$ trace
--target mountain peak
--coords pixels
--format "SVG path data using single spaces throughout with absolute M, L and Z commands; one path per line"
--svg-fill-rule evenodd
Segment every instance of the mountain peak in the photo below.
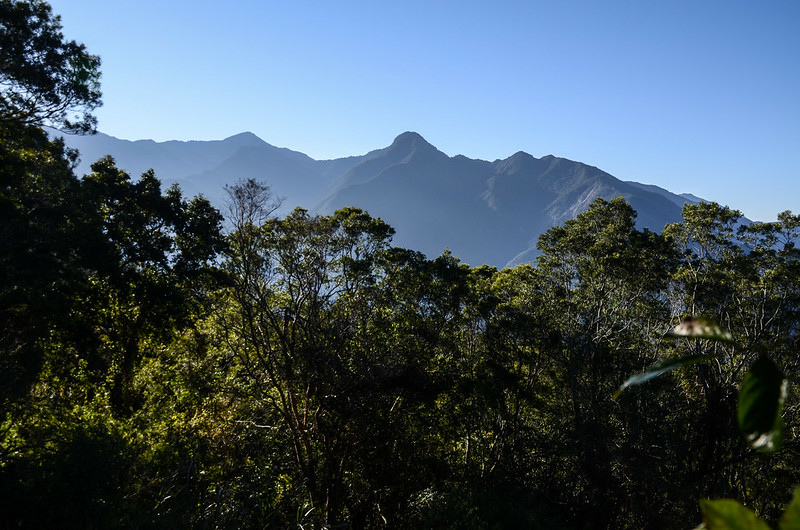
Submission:
M 406 131 L 397 136 L 394 141 L 396 142 L 401 141 L 410 141 L 417 140 L 426 141 L 419 133 L 412 131 Z
M 214 141 L 133 142 L 101 136 L 68 136 L 66 145 L 80 149 L 82 159 L 91 162 L 110 152 L 115 158 L 119 167 L 136 176 L 152 167 L 163 183 L 179 182 L 188 195 L 203 194 L 217 206 L 224 207 L 223 183 L 234 183 L 244 175 L 267 182 L 276 195 L 287 197 L 287 209 L 298 204 L 316 214 L 331 214 L 338 208 L 354 205 L 382 218 L 397 230 L 393 244 L 418 250 L 433 258 L 447 246 L 466 263 L 502 266 L 512 258 L 519 262 L 536 258 L 535 243 L 541 233 L 582 211 L 599 195 L 607 199 L 623 195 L 638 212 L 637 226 L 660 230 L 666 224 L 681 220 L 680 206 L 692 197 L 675 196 L 663 190 L 623 183 L 595 167 L 550 155 L 538 158 L 519 150 L 504 160 L 486 161 L 446 155 L 415 132 L 408 131 L 398 135 L 390 145 L 350 159 L 315 161 L 304 154 L 273 146 L 248 131 Z M 90 173 L 88 163 L 75 172 Z
M 434 146 L 428 142 L 419 133 L 408 131 L 398 135 L 390 146 L 384 150 L 384 153 L 397 161 L 405 161 L 407 162 L 413 158 L 417 160 L 420 156 L 429 160 L 433 159 L 448 158 L 445 154 L 441 152 Z
M 432 148 L 434 147 L 419 134 L 415 132 L 407 131 L 397 136 L 390 147 L 395 148 L 418 148 L 422 147 L 427 148 Z
M 535 160 L 535 157 L 524 151 L 518 151 L 512 155 L 508 160 Z
M 224 139 L 223 142 L 238 145 L 257 145 L 265 143 L 264 141 L 253 133 L 248 131 L 233 135 Z
M 537 160 L 535 157 L 523 151 L 519 151 L 506 159 L 497 161 L 495 163 L 498 173 L 507 173 L 511 174 L 520 172 L 530 168 Z

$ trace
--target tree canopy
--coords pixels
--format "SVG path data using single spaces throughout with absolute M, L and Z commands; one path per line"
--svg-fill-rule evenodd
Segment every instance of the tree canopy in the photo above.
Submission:
M 715 203 L 686 204 L 682 220 L 657 233 L 637 228 L 635 210 L 621 198 L 596 200 L 585 212 L 541 235 L 538 262 L 510 268 L 470 267 L 448 252 L 436 257 L 392 245 L 393 228 L 355 206 L 320 216 L 301 209 L 279 218 L 269 185 L 246 178 L 230 186 L 227 231 L 221 214 L 204 198 L 185 199 L 177 185 L 165 189 L 152 171 L 134 177 L 105 156 L 82 179 L 73 174 L 74 156 L 39 127 L 47 122 L 92 124 L 90 112 L 99 101 L 97 62 L 75 66 L 70 58 L 91 58 L 81 46 L 63 42 L 58 21 L 44 2 L 0 2 L 4 43 L 0 132 L 0 446 L 0 526 L 11 528 L 691 528 L 702 522 L 709 530 L 778 524 L 794 529 L 800 516 L 800 455 L 797 380 L 800 363 L 800 216 L 784 211 L 773 224 L 739 225 L 740 213 Z M 89 89 L 64 88 L 71 75 Z
M 88 53 L 84 45 L 64 38 L 59 16 L 53 14 L 49 4 L 40 0 L 0 0 L 0 120 L 31 125 L 47 125 L 74 132 L 91 132 L 96 128 L 96 118 L 91 114 L 101 103 L 99 57 Z

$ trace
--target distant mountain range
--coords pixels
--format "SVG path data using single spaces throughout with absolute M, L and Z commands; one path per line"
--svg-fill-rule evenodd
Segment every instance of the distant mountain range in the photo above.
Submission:
M 224 211 L 224 186 L 251 177 L 269 184 L 275 194 L 284 198 L 283 214 L 300 205 L 313 213 L 328 214 L 344 206 L 358 206 L 385 220 L 396 229 L 395 244 L 424 252 L 431 258 L 447 249 L 470 265 L 491 264 L 499 267 L 534 261 L 539 234 L 585 210 L 598 197 L 609 199 L 622 196 L 638 211 L 637 225 L 659 231 L 668 223 L 680 221 L 682 204 L 702 200 L 689 194 L 678 195 L 655 186 L 623 181 L 593 166 L 550 155 L 538 159 L 522 151 L 494 162 L 444 154 L 415 132 L 407 132 L 398 136 L 390 146 L 363 155 L 331 160 L 315 160 L 302 153 L 270 145 L 251 133 L 242 133 L 220 141 L 156 142 L 150 140 L 126 141 L 100 133 L 92 136 L 64 136 L 67 146 L 79 149 L 81 161 L 76 171 L 82 175 L 90 172 L 90 164 L 109 153 L 134 178 L 151 167 L 164 184 L 178 182 L 186 195 L 203 194 Z

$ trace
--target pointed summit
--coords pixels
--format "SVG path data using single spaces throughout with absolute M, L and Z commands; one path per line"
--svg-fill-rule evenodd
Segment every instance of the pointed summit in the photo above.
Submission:
M 419 133 L 412 131 L 406 131 L 397 136 L 392 144 L 402 143 L 406 142 L 421 141 L 427 143 L 427 142 Z
M 383 150 L 384 160 L 391 160 L 395 163 L 409 163 L 413 160 L 419 162 L 423 161 L 430 162 L 436 160 L 447 159 L 448 157 L 434 146 L 428 142 L 419 134 L 415 132 L 404 132 L 395 138 L 392 144 Z
M 419 150 L 436 150 L 436 148 L 428 142 L 418 133 L 407 131 L 397 136 L 389 148 L 406 151 Z
M 444 154 L 416 132 L 408 131 L 396 136 L 391 144 L 352 158 L 318 161 L 291 150 L 270 145 L 251 133 L 242 133 L 217 141 L 132 142 L 104 136 L 69 136 L 65 145 L 80 149 L 82 160 L 93 161 L 109 153 L 116 157 L 118 166 L 133 176 L 152 168 L 164 183 L 179 182 L 189 196 L 202 193 L 220 207 L 226 206 L 223 185 L 247 176 L 266 181 L 277 195 L 287 197 L 286 210 L 298 205 L 326 216 L 345 206 L 355 206 L 385 220 L 397 230 L 392 244 L 420 251 L 432 258 L 448 248 L 466 263 L 476 265 L 487 263 L 497 266 L 533 260 L 536 256 L 535 244 L 540 234 L 586 209 L 596 196 L 609 200 L 622 195 L 638 213 L 637 226 L 656 231 L 681 219 L 681 206 L 693 197 L 674 195 L 653 186 L 623 182 L 595 167 L 551 155 L 537 158 L 521 150 L 502 160 L 486 161 Z M 87 163 L 84 174 L 91 172 Z
M 226 138 L 222 141 L 230 144 L 242 146 L 247 145 L 259 145 L 267 143 L 251 132 L 247 131 Z
M 495 161 L 496 172 L 499 174 L 507 174 L 512 175 L 518 173 L 528 172 L 538 170 L 536 169 L 540 164 L 540 160 L 523 151 L 519 151 L 504 160 Z

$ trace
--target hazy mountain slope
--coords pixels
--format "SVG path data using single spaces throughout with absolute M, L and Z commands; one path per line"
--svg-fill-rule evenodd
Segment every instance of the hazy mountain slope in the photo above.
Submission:
M 308 207 L 323 199 L 330 187 L 341 175 L 364 160 L 368 155 L 321 161 L 315 160 L 302 153 L 270 145 L 248 131 L 219 141 L 179 141 L 157 142 L 150 140 L 123 140 L 101 133 L 89 136 L 65 135 L 58 131 L 50 130 L 51 134 L 64 137 L 68 146 L 79 149 L 80 161 L 76 171 L 80 175 L 89 173 L 91 164 L 106 155 L 113 155 L 118 166 L 135 178 L 151 168 L 166 185 L 178 182 L 187 195 L 203 194 L 219 206 L 225 201 L 224 186 L 250 177 L 269 183 L 276 195 L 285 198 L 283 212 L 300 205 Z
M 343 176 L 338 186 L 315 210 L 324 213 L 330 213 L 346 205 L 356 205 L 382 218 L 397 229 L 396 244 L 413 248 L 434 256 L 449 248 L 464 261 L 474 263 L 485 261 L 485 256 L 506 254 L 513 246 L 506 237 L 498 237 L 497 233 L 505 233 L 508 229 L 501 216 L 492 214 L 481 195 L 485 188 L 486 175 L 491 173 L 491 163 L 460 157 L 451 158 L 439 151 L 415 133 L 404 133 L 378 155 L 356 167 Z
M 320 162 L 296 151 L 275 147 L 247 132 L 218 141 L 182 142 L 125 141 L 101 134 L 86 137 L 66 136 L 66 144 L 81 151 L 80 173 L 88 172 L 88 163 L 110 153 L 134 178 L 151 166 L 166 184 L 177 180 L 188 195 L 203 193 L 219 207 L 224 205 L 224 186 L 245 178 L 254 178 L 268 183 L 276 194 L 287 198 L 281 214 L 298 205 L 326 215 L 344 206 L 356 206 L 384 219 L 396 228 L 395 244 L 419 250 L 432 257 L 448 248 L 469 265 L 491 264 L 498 266 L 533 261 L 537 254 L 535 247 L 540 233 L 584 211 L 597 198 L 625 197 L 638 212 L 638 225 L 659 231 L 668 223 L 679 221 L 682 204 L 699 200 L 690 194 L 677 195 L 656 186 L 622 181 L 593 166 L 549 155 L 538 159 L 524 152 L 491 162 L 443 154 L 417 133 L 407 132 L 398 136 L 389 146 L 362 155 Z
M 395 165 L 408 163 L 412 157 L 416 157 L 415 165 L 424 164 L 434 165 L 449 157 L 439 151 L 418 134 L 411 132 L 405 132 L 397 137 L 391 145 L 385 148 L 373 151 L 360 160 L 341 176 L 334 189 L 334 193 L 349 186 L 362 183 L 375 177 L 387 168 Z
M 524 152 L 491 163 L 459 156 L 451 158 L 440 152 L 415 133 L 404 133 L 373 158 L 357 166 L 344 175 L 332 193 L 318 207 L 319 212 L 328 213 L 347 205 L 357 205 L 384 219 L 397 229 L 396 242 L 435 256 L 447 247 L 465 262 L 475 265 L 486 263 L 502 266 L 511 261 L 531 261 L 536 255 L 535 246 L 541 232 L 574 216 L 587 208 L 596 197 L 612 198 L 623 196 L 638 210 L 638 225 L 655 230 L 680 219 L 679 198 L 666 196 L 621 181 L 595 167 L 552 156 L 538 159 Z
M 80 153 L 80 163 L 76 172 L 81 175 L 89 173 L 91 164 L 109 153 L 115 158 L 117 165 L 136 177 L 148 169 L 153 169 L 162 181 L 174 181 L 195 173 L 204 171 L 221 163 L 241 148 L 248 146 L 268 145 L 251 133 L 243 133 L 218 141 L 179 141 L 157 142 L 150 140 L 142 140 L 132 141 L 119 139 L 99 132 L 94 135 L 65 135 L 57 131 L 50 131 L 54 136 L 64 136 L 67 145 L 78 149 Z
M 684 204 L 689 203 L 696 204 L 704 200 L 689 193 L 675 194 L 657 186 L 630 181 L 626 181 L 625 183 L 640 189 L 656 193 L 675 202 L 678 206 L 682 208 Z
M 212 168 L 177 179 L 186 193 L 192 195 L 202 193 L 218 205 L 226 198 L 225 185 L 233 184 L 242 179 L 252 178 L 269 183 L 274 193 L 284 199 L 283 212 L 289 211 L 299 205 L 307 205 L 312 198 L 318 200 L 324 196 L 329 183 L 321 175 L 312 159 L 293 156 L 293 152 L 285 153 L 268 144 L 243 146 Z

